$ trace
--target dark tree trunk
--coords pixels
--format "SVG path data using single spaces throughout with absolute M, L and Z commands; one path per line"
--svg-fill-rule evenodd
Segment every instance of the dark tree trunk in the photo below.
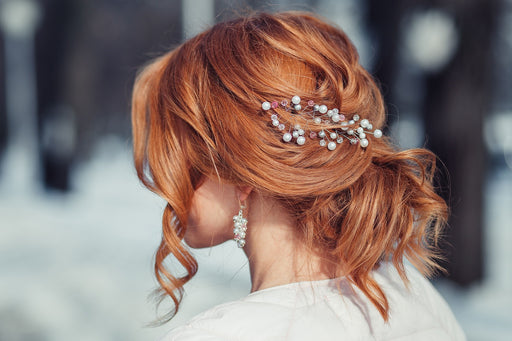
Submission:
M 42 171 L 45 187 L 65 191 L 69 189 L 69 182 L 71 166 L 73 159 L 73 149 L 71 143 L 68 136 L 75 130 L 72 110 L 63 110 L 65 101 L 62 95 L 66 59 L 68 54 L 69 39 L 72 25 L 74 1 L 66 0 L 46 0 L 41 2 L 43 9 L 43 19 L 36 37 L 36 67 L 39 126 L 41 143 Z
M 483 128 L 484 118 L 489 114 L 491 95 L 491 68 L 492 62 L 491 43 L 494 32 L 498 0 L 478 0 L 456 1 L 441 2 L 454 15 L 459 36 L 458 49 L 453 59 L 444 69 L 433 75 L 427 77 L 424 107 L 424 118 L 429 148 L 437 154 L 448 170 L 449 176 L 441 179 L 445 197 L 452 209 L 447 236 L 448 248 L 448 261 L 446 265 L 449 272 L 449 278 L 462 285 L 467 285 L 482 279 L 483 275 L 483 213 L 483 189 L 487 157 L 483 139 Z
M 397 118 L 398 114 L 396 110 L 397 99 L 394 93 L 396 80 L 400 49 L 400 30 L 402 20 L 409 9 L 406 0 L 392 0 L 388 1 L 376 0 L 367 0 L 366 20 L 370 33 L 371 39 L 375 46 L 375 61 L 372 69 L 372 73 L 378 81 L 382 90 L 388 113 L 387 127 L 389 127 Z
M 4 45 L 3 34 L 0 30 L 0 163 L 5 149 L 7 140 L 7 124 L 6 105 L 5 70 L 5 65 L 4 54 L 5 56 Z

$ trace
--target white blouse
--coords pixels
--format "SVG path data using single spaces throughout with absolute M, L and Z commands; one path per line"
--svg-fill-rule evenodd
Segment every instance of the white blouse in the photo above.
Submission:
M 430 283 L 412 267 L 406 266 L 407 275 L 410 281 L 409 288 L 405 287 L 395 268 L 389 264 L 383 264 L 372 275 L 387 296 L 390 308 L 389 322 L 385 322 L 375 307 L 357 287 L 351 286 L 346 278 L 294 283 L 270 288 L 255 292 L 242 299 L 217 306 L 200 314 L 184 325 L 171 330 L 161 341 L 175 341 L 188 340 L 193 341 L 248 340 L 294 340 L 298 341 L 347 340 L 423 340 L 427 341 L 466 340 L 464 333 L 444 300 Z

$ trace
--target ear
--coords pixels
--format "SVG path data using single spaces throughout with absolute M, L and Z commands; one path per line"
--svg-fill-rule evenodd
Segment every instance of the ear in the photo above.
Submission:
M 246 200 L 249 196 L 253 190 L 254 188 L 250 186 L 239 186 L 238 189 L 240 191 L 239 196 L 239 200 L 242 202 Z

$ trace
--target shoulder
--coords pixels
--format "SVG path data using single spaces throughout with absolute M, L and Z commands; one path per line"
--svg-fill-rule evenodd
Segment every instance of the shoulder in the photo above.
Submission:
M 268 314 L 268 306 L 263 307 L 252 302 L 246 302 L 243 300 L 239 300 L 216 306 L 196 316 L 187 323 L 170 331 L 161 341 L 173 341 L 188 340 L 193 341 L 197 340 L 206 341 L 231 340 L 250 340 L 246 336 L 250 325 L 250 321 L 258 321 L 258 324 L 264 323 L 264 319 Z M 262 314 L 264 309 L 267 313 Z
M 344 300 L 340 294 L 339 288 L 332 279 L 315 283 L 297 283 L 271 288 L 256 292 L 240 300 L 219 305 L 198 315 L 186 324 L 170 331 L 162 341 L 199 340 L 211 341 L 224 340 L 250 341 L 259 340 L 330 340 L 334 334 L 340 339 L 353 339 L 363 335 L 370 336 L 371 331 L 367 328 L 365 320 L 355 311 L 359 309 L 349 300 Z
M 345 279 L 298 283 L 267 289 L 251 294 L 245 298 L 217 306 L 198 315 L 186 324 L 171 331 L 162 341 L 208 341 L 231 340 L 235 341 L 256 340 L 331 340 L 334 334 L 339 339 L 368 339 L 397 340 L 406 335 L 411 336 L 415 340 L 464 340 L 463 333 L 446 303 L 427 279 L 411 267 L 407 267 L 407 275 L 410 282 L 407 288 L 393 266 L 386 265 L 374 272 L 375 278 L 386 294 L 390 304 L 390 320 L 385 322 L 369 300 Z
M 464 333 L 448 305 L 429 280 L 422 275 L 412 266 L 405 266 L 408 281 L 408 285 L 404 284 L 395 268 L 388 264 L 375 272 L 375 278 L 386 294 L 390 307 L 390 322 L 381 331 L 391 339 L 395 339 L 397 335 L 434 335 L 438 336 L 425 339 L 448 340 L 465 340 Z M 419 336 L 415 336 L 415 339 L 423 339 Z
M 197 340 L 206 341 L 235 340 L 239 341 L 246 340 L 254 340 L 254 336 L 251 332 L 253 331 L 256 323 L 261 331 L 265 331 L 274 324 L 278 323 L 279 320 L 283 321 L 283 316 L 287 316 L 287 309 L 277 304 L 271 304 L 264 302 L 255 302 L 245 299 L 235 301 L 219 305 L 200 314 L 195 317 L 187 323 L 170 331 L 161 341 L 175 341 L 188 340 L 193 341 Z

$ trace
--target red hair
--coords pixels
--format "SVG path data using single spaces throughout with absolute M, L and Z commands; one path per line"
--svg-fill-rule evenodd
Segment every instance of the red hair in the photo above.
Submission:
M 370 74 L 359 64 L 357 51 L 344 32 L 307 13 L 287 12 L 275 14 L 259 13 L 216 25 L 154 61 L 139 74 L 134 87 L 132 109 L 135 166 L 140 180 L 150 189 L 164 198 L 168 203 L 163 215 L 163 238 L 156 254 L 155 273 L 163 297 L 169 294 L 176 306 L 166 317 L 171 318 L 177 312 L 184 284 L 197 272 L 197 263 L 182 243 L 194 189 L 202 175 L 217 175 L 225 181 L 237 185 L 248 185 L 280 202 L 297 221 L 297 232 L 310 250 L 319 250 L 344 268 L 346 275 L 372 302 L 387 321 L 389 310 L 387 298 L 370 273 L 381 261 L 391 260 L 407 284 L 403 261 L 405 256 L 426 276 L 439 269 L 437 243 L 441 229 L 447 217 L 447 205 L 435 192 L 432 184 L 436 158 L 430 151 L 423 149 L 397 151 L 387 138 L 371 138 L 366 149 L 345 142 L 332 152 L 311 142 L 302 146 L 282 142 L 280 132 L 271 126 L 268 115 L 261 110 L 262 101 L 290 99 L 293 95 L 337 108 L 349 119 L 356 114 L 371 121 L 376 129 L 385 123 L 385 111 L 381 94 Z M 163 264 L 168 256 L 174 256 L 184 268 L 185 275 L 172 275 Z M 286 117 L 287 112 L 279 112 L 280 117 Z

